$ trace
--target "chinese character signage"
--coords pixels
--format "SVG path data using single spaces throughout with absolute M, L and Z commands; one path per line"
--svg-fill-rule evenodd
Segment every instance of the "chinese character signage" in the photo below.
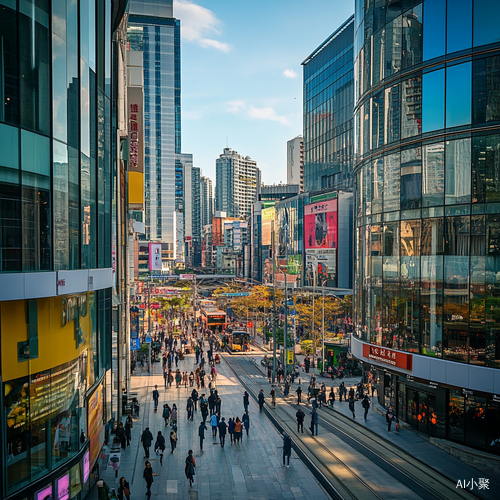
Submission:
M 143 173 L 143 125 L 143 100 L 142 89 L 138 87 L 128 87 L 128 91 L 127 95 L 128 99 L 128 116 L 127 116 L 129 128 L 129 171 L 139 172 Z
M 396 367 L 406 370 L 412 370 L 412 363 L 413 355 L 379 346 L 368 344 L 363 344 L 363 356 L 371 360 Z
M 334 199 L 326 201 L 322 201 L 304 206 L 304 245 L 306 256 L 307 283 L 311 286 L 335 286 L 337 259 L 338 236 L 337 199 Z

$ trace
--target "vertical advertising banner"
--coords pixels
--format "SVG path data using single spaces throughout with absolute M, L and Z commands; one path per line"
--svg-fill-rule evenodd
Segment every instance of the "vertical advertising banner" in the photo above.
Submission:
M 262 217 L 262 245 L 272 245 L 272 221 L 274 221 L 276 216 L 276 212 L 274 207 L 266 208 L 261 211 Z
M 88 400 L 88 436 L 90 440 L 90 467 L 93 467 L 99 455 L 101 449 L 104 443 L 104 431 L 103 414 L 104 410 L 103 391 L 104 387 L 101 383 Z
M 336 273 L 338 238 L 338 219 L 337 215 L 338 199 L 332 199 L 311 204 L 304 207 L 304 245 L 306 256 L 306 269 L 308 285 L 313 286 L 322 286 L 327 285 L 327 281 L 335 281 L 336 277 Z
M 161 258 L 162 244 L 160 243 L 149 243 L 149 270 L 151 271 L 162 270 L 162 256 Z
M 218 217 L 214 217 L 213 220 L 213 226 L 212 245 L 215 246 L 223 246 L 224 244 L 223 223 L 223 219 Z

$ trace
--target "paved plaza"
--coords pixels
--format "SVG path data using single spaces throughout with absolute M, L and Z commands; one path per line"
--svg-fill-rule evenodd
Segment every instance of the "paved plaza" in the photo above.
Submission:
M 250 433 L 248 437 L 243 433 L 242 444 L 231 444 L 227 434 L 225 447 L 221 449 L 218 437 L 214 440 L 208 422 L 203 453 L 199 447 L 198 428 L 202 418 L 198 408 L 193 422 L 187 421 L 186 402 L 191 389 L 179 388 L 164 389 L 162 376 L 158 375 L 138 376 L 132 378 L 133 390 L 138 393 L 140 404 L 140 416 L 134 423 L 131 446 L 122 451 L 118 478 L 123 476 L 130 482 L 132 499 L 145 497 L 146 485 L 143 477 L 144 461 L 144 451 L 140 442 L 141 431 L 148 425 L 155 438 L 160 429 L 167 441 L 162 467 L 151 449 L 150 453 L 153 470 L 156 474 L 152 488 L 152 498 L 213 500 L 230 498 L 260 500 L 299 499 L 317 500 L 329 498 L 301 461 L 293 453 L 289 469 L 282 466 L 282 438 L 265 416 L 259 413 L 258 406 L 250 399 Z M 242 399 L 243 391 L 224 361 L 218 366 L 217 388 L 222 400 L 221 414 L 227 421 L 232 417 L 242 417 L 244 411 Z M 165 427 L 160 413 L 163 403 L 176 404 L 179 410 L 178 425 L 178 445 L 173 455 L 170 451 L 168 436 L 170 429 Z M 184 462 L 189 449 L 193 449 L 196 466 L 194 485 L 191 489 L 184 473 Z M 110 468 L 101 472 L 101 477 L 113 488 L 118 489 L 118 480 Z M 189 355 L 178 363 L 182 371 L 194 369 L 194 355 Z M 160 401 L 158 413 L 153 412 L 152 391 L 156 383 L 160 391 Z M 98 498 L 95 488 L 94 498 Z M 157 363 L 155 369 L 159 371 Z

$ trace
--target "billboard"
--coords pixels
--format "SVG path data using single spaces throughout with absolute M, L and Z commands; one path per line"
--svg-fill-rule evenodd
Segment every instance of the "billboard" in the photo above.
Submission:
M 152 271 L 158 270 L 162 270 L 162 243 L 149 243 L 149 270 Z
M 214 217 L 213 220 L 212 246 L 222 246 L 224 245 L 223 224 L 223 219 L 218 217 Z
M 261 210 L 262 224 L 262 245 L 272 245 L 272 224 L 275 219 L 276 214 L 275 207 L 267 208 Z
M 307 281 L 309 285 L 324 286 L 329 281 L 334 281 L 336 277 L 336 271 L 338 239 L 338 219 L 337 217 L 338 199 L 331 199 L 326 201 L 321 201 L 304 206 L 304 245 L 306 257 L 306 265 Z

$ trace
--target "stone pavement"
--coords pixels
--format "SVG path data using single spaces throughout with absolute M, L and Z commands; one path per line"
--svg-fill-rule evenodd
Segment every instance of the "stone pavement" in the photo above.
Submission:
M 165 436 L 167 445 L 162 468 L 152 449 L 150 453 L 153 470 L 157 475 L 152 486 L 152 498 L 203 500 L 234 499 L 271 500 L 275 499 L 322 500 L 329 497 L 304 465 L 293 453 L 289 469 L 282 467 L 282 439 L 267 418 L 259 413 L 257 405 L 250 398 L 250 436 L 244 435 L 241 445 L 231 444 L 227 435 L 225 448 L 221 449 L 218 438 L 212 438 L 210 426 L 207 427 L 203 453 L 199 448 L 198 427 L 201 421 L 200 411 L 195 412 L 194 422 L 187 422 L 186 401 L 191 389 L 163 389 L 163 376 L 159 375 L 132 377 L 133 391 L 138 393 L 140 404 L 140 416 L 134 423 L 131 446 L 122 451 L 118 478 L 123 476 L 130 482 L 132 499 L 145 498 L 146 486 L 142 476 L 144 467 L 144 452 L 139 439 L 143 429 L 148 425 L 155 439 L 159 429 Z M 243 414 L 242 389 L 224 360 L 217 368 L 218 372 L 217 387 L 222 400 L 222 415 L 226 420 Z M 161 413 L 162 406 L 165 402 L 176 403 L 179 411 L 178 424 L 178 445 L 173 455 L 169 453 L 169 428 L 165 428 Z M 196 466 L 194 485 L 191 489 L 184 473 L 184 462 L 189 449 L 193 449 Z M 102 471 L 101 476 L 111 488 L 118 488 L 118 482 L 112 469 Z M 194 355 L 187 355 L 183 361 L 179 361 L 179 368 L 182 372 L 194 368 Z M 156 382 L 160 391 L 160 401 L 158 413 L 153 413 L 152 391 Z M 94 487 L 93 498 L 97 498 L 97 491 Z

